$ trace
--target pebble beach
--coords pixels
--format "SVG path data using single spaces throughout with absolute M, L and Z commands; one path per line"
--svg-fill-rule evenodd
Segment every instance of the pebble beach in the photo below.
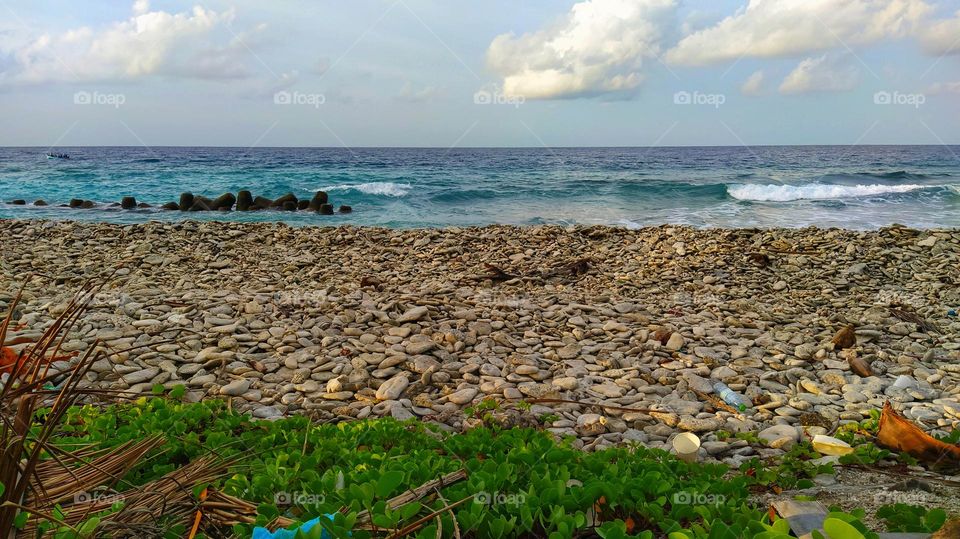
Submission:
M 539 425 L 589 451 L 631 441 L 665 449 L 678 432 L 695 432 L 702 440 L 701 456 L 736 464 L 754 456 L 777 456 L 805 436 L 831 432 L 841 424 L 864 420 L 887 401 L 929 432 L 947 432 L 960 420 L 960 230 L 917 230 L 895 226 L 865 232 L 834 229 L 698 229 L 674 226 L 629 229 L 603 226 L 498 226 L 404 230 L 368 227 L 291 227 L 283 223 L 151 222 L 130 225 L 36 220 L 1 220 L 0 225 L 0 308 L 5 309 L 23 286 L 9 337 L 38 337 L 86 282 L 102 286 L 60 350 L 69 354 L 101 346 L 103 355 L 86 375 L 85 385 L 125 392 L 129 396 L 150 393 L 156 385 L 185 386 L 189 399 L 222 398 L 264 420 L 299 413 L 328 422 L 382 416 L 433 422 L 448 430 L 463 430 L 484 420 L 505 425 Z M 714 381 L 722 381 L 753 404 L 743 412 L 724 405 L 712 391 Z M 728 434 L 753 431 L 770 444 L 760 449 Z M 854 340 L 841 347 L 836 338 L 849 327 Z

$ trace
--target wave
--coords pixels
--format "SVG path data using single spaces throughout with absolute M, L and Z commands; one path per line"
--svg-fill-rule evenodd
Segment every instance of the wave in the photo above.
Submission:
M 351 184 L 340 184 L 326 187 L 320 190 L 327 191 L 347 191 L 352 190 L 371 195 L 377 195 L 398 197 L 402 197 L 408 194 L 412 189 L 412 185 L 408 184 L 389 182 L 371 182 L 373 183 Z
M 839 185 L 811 184 L 798 186 L 769 184 L 763 185 L 735 184 L 727 187 L 727 191 L 730 196 L 738 200 L 783 202 L 798 200 L 824 200 L 861 197 L 887 194 L 904 193 L 931 187 L 916 184 L 898 185 L 881 185 L 877 184 L 865 185 Z

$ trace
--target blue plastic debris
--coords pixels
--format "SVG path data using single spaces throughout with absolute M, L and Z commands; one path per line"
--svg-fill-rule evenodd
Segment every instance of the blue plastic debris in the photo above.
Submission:
M 947 315 L 950 317 L 956 317 L 957 315 L 957 310 L 955 309 L 950 309 L 949 311 L 948 309 Z
M 319 525 L 320 517 L 317 517 L 309 521 L 303 523 L 299 528 L 291 530 L 281 529 L 271 533 L 268 529 L 261 527 L 257 527 L 253 529 L 252 539 L 294 539 L 299 530 L 308 533 L 315 526 Z M 321 539 L 333 539 L 327 530 L 322 530 Z M 323 516 L 332 522 L 335 515 L 327 514 Z

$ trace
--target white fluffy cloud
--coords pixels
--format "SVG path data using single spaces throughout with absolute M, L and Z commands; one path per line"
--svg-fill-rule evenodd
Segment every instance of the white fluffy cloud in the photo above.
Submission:
M 859 77 L 859 72 L 856 66 L 852 65 L 846 56 L 836 56 L 825 54 L 818 57 L 813 57 L 803 60 L 793 71 L 788 74 L 779 87 L 780 92 L 784 94 L 796 94 L 818 92 L 839 92 L 852 90 L 857 84 Z
M 740 89 L 743 95 L 752 96 L 757 96 L 761 94 L 764 80 L 764 74 L 762 70 L 761 71 L 757 71 L 750 75 L 742 85 Z
M 644 80 L 640 70 L 644 60 L 659 54 L 663 21 L 675 11 L 676 0 L 585 0 L 574 5 L 568 14 L 548 28 L 519 36 L 504 33 L 493 40 L 487 52 L 487 60 L 491 69 L 503 77 L 503 91 L 508 95 L 536 99 L 573 98 L 602 94 L 627 94 Z
M 918 38 L 924 51 L 929 54 L 937 55 L 960 54 L 960 12 L 958 12 L 954 18 L 935 22 L 918 32 Z
M 672 49 L 665 54 L 666 61 L 676 64 L 696 66 L 733 60 L 743 57 L 776 57 L 796 55 L 822 50 L 867 44 L 884 39 L 906 36 L 914 33 L 931 8 L 922 0 L 750 0 L 748 5 L 715 25 L 686 36 Z
M 250 55 L 243 38 L 227 28 L 234 16 L 233 11 L 217 12 L 198 6 L 188 12 L 172 13 L 151 10 L 147 0 L 137 0 L 132 6 L 132 18 L 98 29 L 83 27 L 71 30 L 59 35 L 43 35 L 10 51 L 13 59 L 0 74 L 0 84 L 30 84 L 52 82 L 76 82 L 129 80 L 154 75 L 210 79 L 230 79 L 244 77 L 249 73 L 244 63 Z

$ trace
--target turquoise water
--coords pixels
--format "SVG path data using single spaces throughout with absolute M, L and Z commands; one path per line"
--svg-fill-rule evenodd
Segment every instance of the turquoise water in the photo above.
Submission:
M 150 220 L 209 219 L 245 221 L 283 221 L 296 225 L 376 225 L 392 227 L 434 227 L 456 225 L 570 223 L 640 226 L 669 223 L 708 227 L 832 226 L 867 229 L 898 223 L 921 228 L 960 227 L 960 146 L 882 146 L 826 147 L 781 147 L 482 149 L 183 148 L 97 147 L 69 148 L 0 148 L 0 217 L 70 219 L 129 223 Z M 177 200 L 182 190 L 212 197 L 243 189 L 272 199 L 288 192 L 307 199 L 317 190 L 328 191 L 332 204 L 353 206 L 352 214 L 325 216 L 304 212 L 173 212 L 154 209 L 122 210 L 109 206 L 127 194 L 154 205 Z M 59 207 L 75 197 L 98 202 L 91 210 Z M 72 159 L 46 159 L 47 151 L 67 153 Z M 44 199 L 50 206 L 32 207 L 34 199 Z M 28 201 L 26 206 L 8 204 L 16 198 Z

